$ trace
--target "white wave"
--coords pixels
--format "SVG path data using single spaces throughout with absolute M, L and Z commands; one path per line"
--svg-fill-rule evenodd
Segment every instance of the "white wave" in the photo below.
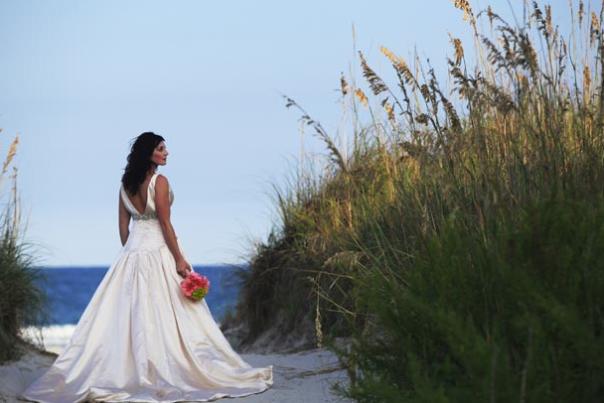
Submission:
M 35 343 L 42 342 L 42 344 L 46 350 L 59 354 L 61 353 L 70 340 L 76 326 L 75 324 L 68 324 L 64 325 L 53 325 L 41 327 L 30 326 L 21 328 L 23 337 L 30 340 Z
M 55 353 L 60 354 L 69 342 L 76 326 L 75 324 L 68 324 L 64 325 L 53 325 L 41 327 L 30 326 L 21 328 L 22 334 L 24 338 L 28 339 L 37 344 L 41 342 L 45 349 Z M 220 321 L 216 321 L 217 324 L 220 328 Z

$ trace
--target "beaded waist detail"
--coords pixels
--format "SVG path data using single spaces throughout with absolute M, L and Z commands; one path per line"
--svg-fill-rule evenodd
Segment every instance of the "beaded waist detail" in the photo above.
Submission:
M 133 221 L 144 220 L 157 219 L 157 215 L 156 212 L 147 212 L 149 213 L 141 214 L 136 214 L 132 216 Z

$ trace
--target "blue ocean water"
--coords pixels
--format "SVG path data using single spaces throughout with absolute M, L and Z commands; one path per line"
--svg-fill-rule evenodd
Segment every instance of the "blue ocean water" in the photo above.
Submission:
M 37 284 L 45 290 L 49 300 L 50 323 L 47 325 L 63 325 L 76 324 L 81 316 L 109 267 L 102 266 L 100 267 L 64 267 L 40 268 L 43 278 Z M 235 273 L 237 269 L 229 265 L 193 265 L 195 272 L 207 276 L 210 281 L 210 292 L 205 298 L 215 320 L 220 323 L 227 311 L 235 306 L 238 294 L 241 286 Z

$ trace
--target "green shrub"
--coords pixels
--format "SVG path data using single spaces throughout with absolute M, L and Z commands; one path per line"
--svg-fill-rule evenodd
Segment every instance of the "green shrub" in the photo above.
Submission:
M 0 217 L 0 363 L 17 359 L 23 354 L 24 350 L 17 347 L 25 341 L 20 328 L 28 325 L 48 323 L 49 314 L 47 298 L 43 291 L 44 285 L 44 278 L 39 269 L 35 268 L 35 256 L 32 252 L 32 245 L 23 240 L 21 235 L 20 209 L 16 186 L 17 170 L 14 166 L 12 175 L 13 185 L 9 192 L 1 192 L 3 207 Z M 4 184 L 7 170 L 16 154 L 17 146 L 19 140 L 17 135 L 10 146 L 0 174 L 0 186 Z M 28 343 L 41 347 L 40 340 L 27 340 Z
M 302 119 L 327 146 L 326 162 L 320 174 L 302 172 L 286 190 L 276 190 L 280 221 L 265 244 L 257 245 L 239 307 L 240 315 L 251 323 L 254 337 L 271 326 L 273 319 L 287 317 L 293 332 L 301 332 L 300 326 L 314 325 L 316 344 L 331 347 L 346 366 L 351 386 L 336 388 L 343 394 L 365 402 L 416 401 L 599 401 L 603 395 L 602 300 L 604 293 L 602 260 L 604 181 L 604 33 L 602 23 L 604 8 L 598 14 L 582 2 L 571 2 L 571 38 L 563 38 L 553 21 L 551 5 L 525 4 L 524 20 L 510 24 L 489 8 L 475 15 L 468 1 L 454 1 L 455 6 L 462 9 L 472 31 L 477 63 L 470 67 L 461 41 L 451 37 L 455 57 L 447 60 L 452 86 L 450 93 L 442 89 L 433 69 L 416 60 L 409 63 L 383 46 L 380 51 L 390 60 L 396 88 L 372 69 L 361 52 L 358 58 L 369 89 L 365 91 L 353 79 L 341 78 L 342 101 L 352 112 L 352 150 L 341 151 L 322 126 L 292 99 L 286 98 L 287 106 L 299 109 Z M 335 336 L 350 335 L 348 347 L 335 344 Z M 491 35 L 479 33 L 477 19 L 482 17 Z
M 454 218 L 448 221 L 441 232 L 430 237 L 418 255 L 414 267 L 403 272 L 404 283 L 389 281 L 374 271 L 368 273 L 360 296 L 376 316 L 376 326 L 383 332 L 379 338 L 359 337 L 361 344 L 348 354 L 353 355 L 362 374 L 348 395 L 361 401 L 393 401 L 393 396 L 402 401 L 598 401 L 604 394 L 604 250 L 604 197 L 599 197 L 596 202 L 568 199 L 545 201 L 526 208 L 518 219 L 509 219 L 494 226 L 486 243 L 478 232 Z M 396 261 L 379 261 L 385 270 L 399 271 Z

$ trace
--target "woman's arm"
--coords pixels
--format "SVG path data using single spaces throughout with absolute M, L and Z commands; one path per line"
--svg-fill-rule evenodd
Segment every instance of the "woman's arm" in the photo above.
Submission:
M 122 246 L 126 243 L 129 235 L 129 224 L 131 216 L 124 204 L 121 195 L 121 190 L 119 196 L 119 220 L 118 218 L 119 226 L 119 233 Z
M 171 223 L 170 216 L 169 183 L 166 177 L 160 174 L 156 179 L 155 186 L 155 205 L 158 218 L 166 243 L 176 262 L 176 268 L 179 273 L 184 276 L 191 271 L 190 264 L 184 259 L 177 242 L 175 231 Z

